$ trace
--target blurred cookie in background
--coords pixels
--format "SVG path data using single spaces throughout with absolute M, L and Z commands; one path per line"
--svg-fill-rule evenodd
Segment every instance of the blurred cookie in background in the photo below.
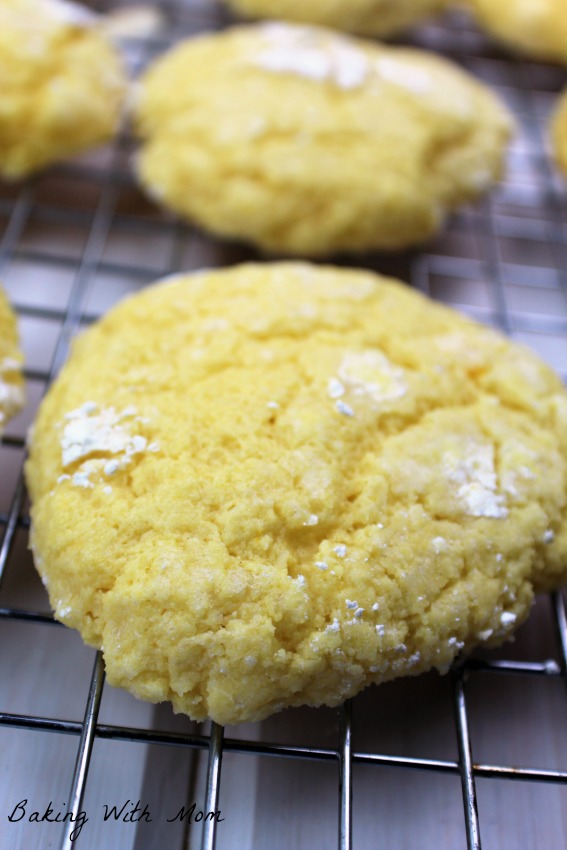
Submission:
M 330 0 L 251 0 L 225 0 L 238 13 L 251 18 L 268 18 L 326 26 L 362 35 L 370 35 L 384 37 L 392 35 L 428 17 L 436 14 L 447 7 L 449 0 Z
M 441 228 L 448 213 L 489 189 L 501 174 L 513 123 L 508 111 L 485 86 L 445 59 L 418 50 L 388 47 L 319 28 L 281 23 L 242 26 L 183 42 L 154 63 L 140 82 L 134 120 L 142 145 L 137 160 L 138 179 L 154 199 L 216 234 L 249 242 L 267 252 L 314 256 L 342 251 L 395 250 L 425 242 Z
M 467 0 L 480 25 L 502 42 L 522 53 L 538 58 L 567 63 L 567 0 Z
M 8 179 L 22 178 L 51 163 L 108 140 L 117 131 L 126 87 L 126 78 L 119 53 L 100 24 L 101 19 L 86 7 L 62 0 L 3 0 L 0 4 L 0 175 Z
M 19 349 L 17 326 L 16 318 L 3 291 L 0 286 L 0 435 L 9 419 L 19 411 L 24 404 L 23 382 L 21 371 L 22 356 Z

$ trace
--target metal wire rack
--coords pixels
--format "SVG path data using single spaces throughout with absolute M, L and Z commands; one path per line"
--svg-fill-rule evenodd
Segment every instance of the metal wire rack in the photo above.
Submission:
M 83 647 L 75 634 L 55 623 L 26 549 L 29 520 L 22 475 L 26 431 L 43 392 L 64 361 L 72 337 L 122 296 L 177 270 L 228 264 L 255 256 L 246 248 L 216 241 L 155 208 L 136 187 L 128 164 L 134 145 L 126 130 L 112 146 L 56 167 L 21 185 L 0 185 L 0 275 L 19 314 L 27 362 L 28 407 L 9 427 L 0 446 L 0 681 L 2 685 L 0 724 L 0 847 L 9 848 L 71 847 L 149 850 L 160 848 L 327 848 L 477 848 L 511 850 L 567 846 L 567 615 L 562 594 L 541 598 L 513 645 L 463 661 L 444 679 L 430 675 L 369 690 L 336 712 L 326 709 L 291 710 L 260 724 L 224 730 L 214 724 L 200 728 L 162 706 L 153 708 L 105 686 L 101 655 Z M 546 141 L 547 119 L 566 78 L 562 70 L 514 58 L 494 46 L 459 12 L 417 30 L 409 41 L 455 59 L 496 89 L 516 114 L 520 131 L 511 151 L 508 176 L 491 198 L 455 216 L 442 236 L 423 251 L 396 257 L 366 256 L 357 263 L 393 275 L 536 348 L 563 376 L 567 376 L 567 189 L 552 165 Z M 210 0 L 162 0 L 166 26 L 157 34 L 124 42 L 125 53 L 134 73 L 177 38 L 226 25 L 229 16 Z M 198 818 L 200 812 L 221 811 L 223 820 Z M 63 815 L 82 811 L 88 819 L 82 824 Z M 121 4 L 101 0 L 102 11 Z M 176 817 L 183 805 L 189 816 Z

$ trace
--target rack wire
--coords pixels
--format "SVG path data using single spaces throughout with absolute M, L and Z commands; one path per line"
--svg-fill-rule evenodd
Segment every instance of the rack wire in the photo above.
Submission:
M 72 337 L 121 297 L 173 272 L 255 258 L 251 249 L 214 240 L 154 207 L 137 189 L 128 164 L 135 144 L 125 130 L 112 146 L 53 168 L 22 185 L 0 185 L 0 275 L 18 312 L 27 358 L 28 407 L 9 427 L 0 446 L 0 546 L 1 712 L 0 845 L 4 848 L 69 847 L 145 850 L 201 847 L 205 850 L 256 847 L 423 848 L 543 848 L 567 845 L 567 618 L 563 594 L 541 598 L 514 645 L 458 662 L 445 680 L 432 675 L 371 689 L 336 711 L 306 709 L 289 711 L 260 724 L 224 730 L 214 723 L 201 728 L 163 708 L 153 709 L 104 686 L 102 656 L 80 646 L 75 635 L 54 622 L 26 550 L 29 517 L 22 474 L 26 431 L 42 394 L 65 360 Z M 567 373 L 567 189 L 550 160 L 546 137 L 547 120 L 566 73 L 548 65 L 514 59 L 481 35 L 462 14 L 457 13 L 417 30 L 408 41 L 451 57 L 492 86 L 513 109 L 520 131 L 511 151 L 508 176 L 492 197 L 454 217 L 443 234 L 423 251 L 399 256 L 365 256 L 356 263 L 392 275 L 533 347 L 565 377 Z M 229 15 L 210 0 L 162 0 L 165 24 L 162 31 L 123 44 L 130 66 L 136 72 L 179 37 L 225 26 Z M 98 817 L 99 827 L 62 819 L 64 813 L 101 810 L 104 793 L 122 793 L 134 809 L 133 786 L 140 795 L 140 811 L 130 819 Z M 223 819 L 174 818 L 182 804 L 187 810 L 194 801 L 201 812 L 223 812 Z M 151 796 L 154 815 L 151 822 L 141 809 Z M 100 0 L 101 11 L 123 4 Z M 40 817 L 52 803 L 52 819 Z

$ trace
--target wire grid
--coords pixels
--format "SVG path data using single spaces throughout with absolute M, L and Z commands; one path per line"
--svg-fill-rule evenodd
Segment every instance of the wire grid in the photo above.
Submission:
M 10 603 L 10 574 L 20 570 L 21 550 L 17 537 L 28 535 L 29 519 L 22 476 L 25 429 L 43 392 L 65 360 L 72 337 L 119 298 L 167 274 L 208 265 L 223 265 L 256 257 L 251 250 L 231 243 L 220 243 L 155 208 L 136 188 L 128 165 L 134 145 L 126 130 L 112 147 L 56 167 L 20 186 L 0 186 L 0 274 L 19 313 L 27 353 L 28 411 L 8 428 L 0 453 L 0 524 L 3 534 L 0 555 L 0 623 L 22 624 L 26 630 L 53 628 L 68 634 L 43 607 Z M 398 276 L 433 297 L 446 302 L 536 348 L 565 378 L 567 369 L 567 191 L 549 159 L 545 126 L 556 95 L 566 80 L 563 71 L 537 63 L 516 61 L 488 42 L 458 13 L 447 20 L 421 28 L 410 42 L 451 56 L 497 90 L 516 115 L 521 130 L 511 153 L 509 174 L 495 195 L 455 216 L 442 236 L 424 251 L 398 256 L 364 256 L 357 264 Z M 202 811 L 216 811 L 222 798 L 221 756 L 237 756 L 243 765 L 247 756 L 288 760 L 298 772 L 306 761 L 334 765 L 338 795 L 335 818 L 339 849 L 370 846 L 423 847 L 419 821 L 410 832 L 413 838 L 380 843 L 357 836 L 357 771 L 364 765 L 374 770 L 409 769 L 427 776 L 434 772 L 460 778 L 463 803 L 459 841 L 436 846 L 480 848 L 484 827 L 477 803 L 477 784 L 484 779 L 501 782 L 514 779 L 561 791 L 567 783 L 566 693 L 562 693 L 562 727 L 556 728 L 557 758 L 553 768 L 519 768 L 515 762 L 480 762 L 474 759 L 475 741 L 466 691 L 486 675 L 531 678 L 540 688 L 546 680 L 567 682 L 567 620 L 563 595 L 553 594 L 545 611 L 545 624 L 555 623 L 550 655 L 535 658 L 528 652 L 507 660 L 503 650 L 459 662 L 451 672 L 452 712 L 457 744 L 456 757 L 434 757 L 357 745 L 356 722 L 380 696 L 365 694 L 343 706 L 333 723 L 334 746 L 304 742 L 296 728 L 290 742 L 225 734 L 216 724 L 202 730 L 166 731 L 158 727 L 99 722 L 104 676 L 101 654 L 96 652 L 81 721 L 9 710 L 0 713 L 0 726 L 79 738 L 73 775 L 66 778 L 69 791 L 67 811 L 79 812 L 88 786 L 89 762 L 95 741 L 106 741 L 174 747 L 176 761 L 182 764 L 189 750 L 208 753 L 207 775 L 201 790 Z M 222 8 L 208 2 L 164 2 L 167 29 L 151 38 L 133 39 L 124 45 L 131 66 L 136 72 L 180 36 L 223 26 L 230 20 Z M 206 821 L 199 835 L 202 848 L 225 847 L 223 828 L 214 821 Z M 89 846 L 86 833 L 73 841 L 73 823 L 66 822 L 51 847 Z M 559 820 L 540 846 L 561 845 L 567 834 L 567 822 Z M 380 821 L 388 821 L 388 806 L 375 799 Z M 302 846 L 290 831 L 288 845 Z M 194 832 L 182 840 L 196 847 Z M 106 10 L 120 4 L 101 2 L 99 8 Z M 387 687 L 371 690 L 392 697 Z M 53 656 L 50 661 L 55 672 L 59 660 Z

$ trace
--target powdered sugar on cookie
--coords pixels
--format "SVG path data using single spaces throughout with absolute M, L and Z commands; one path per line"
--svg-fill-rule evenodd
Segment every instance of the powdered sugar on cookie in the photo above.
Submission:
M 88 458 L 112 455 L 115 459 L 105 462 L 104 467 L 105 474 L 111 475 L 130 461 L 131 457 L 145 451 L 148 446 L 147 438 L 137 433 L 133 433 L 133 426 L 137 411 L 133 406 L 119 412 L 114 407 L 100 408 L 93 402 L 89 401 L 66 415 L 61 439 L 62 461 L 64 468 L 69 467 Z

